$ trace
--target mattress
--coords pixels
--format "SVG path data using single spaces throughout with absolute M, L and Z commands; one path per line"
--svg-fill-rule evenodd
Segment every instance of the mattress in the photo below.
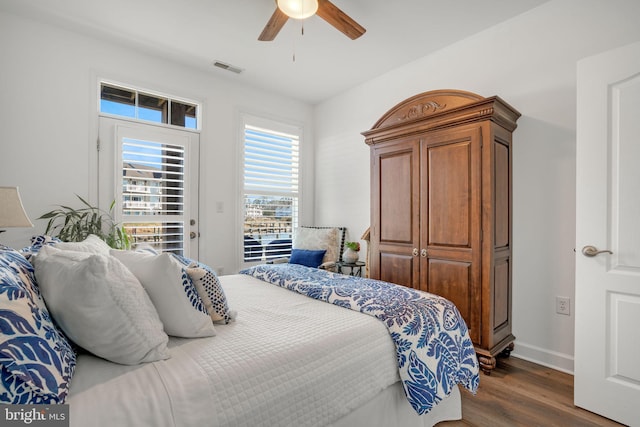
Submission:
M 171 359 L 135 366 L 118 365 L 87 354 L 79 356 L 68 400 L 71 426 L 291 426 L 358 425 L 371 411 L 362 409 L 379 399 L 398 400 L 399 380 L 395 350 L 387 329 L 375 318 L 300 295 L 245 275 L 231 275 L 220 278 L 230 306 L 238 312 L 236 321 L 226 325 L 216 325 L 216 336 L 196 339 L 170 338 Z M 459 418 L 459 397 L 453 397 L 451 416 Z M 413 413 L 425 426 L 431 423 Z

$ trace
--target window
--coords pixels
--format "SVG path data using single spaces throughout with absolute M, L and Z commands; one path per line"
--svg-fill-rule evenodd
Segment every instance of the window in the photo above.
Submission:
M 244 202 L 243 251 L 245 262 L 267 260 L 291 255 L 292 234 L 298 222 L 299 174 L 299 141 L 298 128 L 291 132 L 284 132 L 264 127 L 258 127 L 244 123 L 244 173 L 243 198 Z M 272 128 L 282 127 L 275 123 Z
M 141 92 L 137 90 L 118 86 L 110 83 L 100 82 L 100 112 L 152 122 L 168 124 L 190 129 L 198 129 L 198 105 L 194 103 L 184 102 L 161 95 Z

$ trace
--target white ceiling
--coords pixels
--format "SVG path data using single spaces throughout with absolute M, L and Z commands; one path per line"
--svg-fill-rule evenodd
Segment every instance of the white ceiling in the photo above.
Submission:
M 0 0 L 0 10 L 26 15 L 77 31 L 139 47 L 146 51 L 256 87 L 282 94 L 315 104 L 379 75 L 538 6 L 548 0 L 362 0 L 332 0 L 334 4 L 368 30 L 363 36 L 353 42 L 317 16 L 304 20 L 304 36 L 301 36 L 301 21 L 289 20 L 273 42 L 261 42 L 256 39 L 276 7 L 274 0 Z M 212 66 L 215 59 L 243 69 L 242 74 L 236 75 Z

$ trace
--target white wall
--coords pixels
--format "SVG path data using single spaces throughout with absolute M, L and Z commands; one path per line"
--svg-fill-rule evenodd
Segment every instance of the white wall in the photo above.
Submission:
M 106 78 L 181 97 L 194 99 L 203 102 L 203 132 L 201 136 L 201 200 L 200 219 L 201 243 L 200 260 L 215 267 L 223 266 L 225 274 L 236 271 L 238 217 L 238 142 L 239 110 L 306 126 L 301 154 L 303 158 L 303 189 L 308 196 L 303 201 L 301 212 L 307 222 L 312 222 L 313 210 L 312 107 L 277 95 L 254 90 L 241 84 L 241 77 L 222 78 L 219 71 L 201 72 L 118 45 L 103 42 L 42 23 L 7 14 L 0 14 L 0 185 L 16 185 L 20 187 L 25 208 L 35 224 L 35 229 L 12 229 L 1 235 L 0 242 L 16 247 L 27 246 L 30 235 L 44 232 L 46 222 L 34 219 L 59 204 L 78 206 L 74 193 L 95 200 L 96 185 L 94 167 L 96 134 L 96 78 Z M 216 213 L 215 204 L 218 200 L 224 203 L 224 213 Z
M 316 143 L 316 223 L 321 224 L 340 224 L 348 227 L 352 238 L 357 239 L 369 224 L 369 150 L 359 132 L 367 130 L 389 109 L 406 98 L 425 91 L 448 88 L 466 90 L 485 96 L 498 95 L 522 113 L 514 138 L 513 331 L 517 339 L 514 354 L 568 371 L 573 371 L 574 318 L 555 314 L 555 296 L 574 296 L 576 64 L 581 58 L 640 39 L 640 3 L 636 0 L 554 0 L 529 12 L 368 82 L 317 106 L 315 115 Z

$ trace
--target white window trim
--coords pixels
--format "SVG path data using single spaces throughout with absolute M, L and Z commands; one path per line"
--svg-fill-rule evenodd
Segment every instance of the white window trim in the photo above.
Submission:
M 196 100 L 177 96 L 164 92 L 146 88 L 142 86 L 124 83 L 114 80 L 101 78 L 97 78 L 95 106 L 99 116 L 115 118 L 164 127 L 180 129 L 187 131 L 200 133 L 202 130 L 202 117 L 203 103 Z M 116 115 L 104 112 L 101 112 L 100 106 L 101 98 L 101 84 L 110 85 L 132 90 L 142 93 L 165 98 L 175 101 L 197 105 L 196 124 L 196 129 L 188 128 L 167 123 L 154 122 L 141 119 Z

